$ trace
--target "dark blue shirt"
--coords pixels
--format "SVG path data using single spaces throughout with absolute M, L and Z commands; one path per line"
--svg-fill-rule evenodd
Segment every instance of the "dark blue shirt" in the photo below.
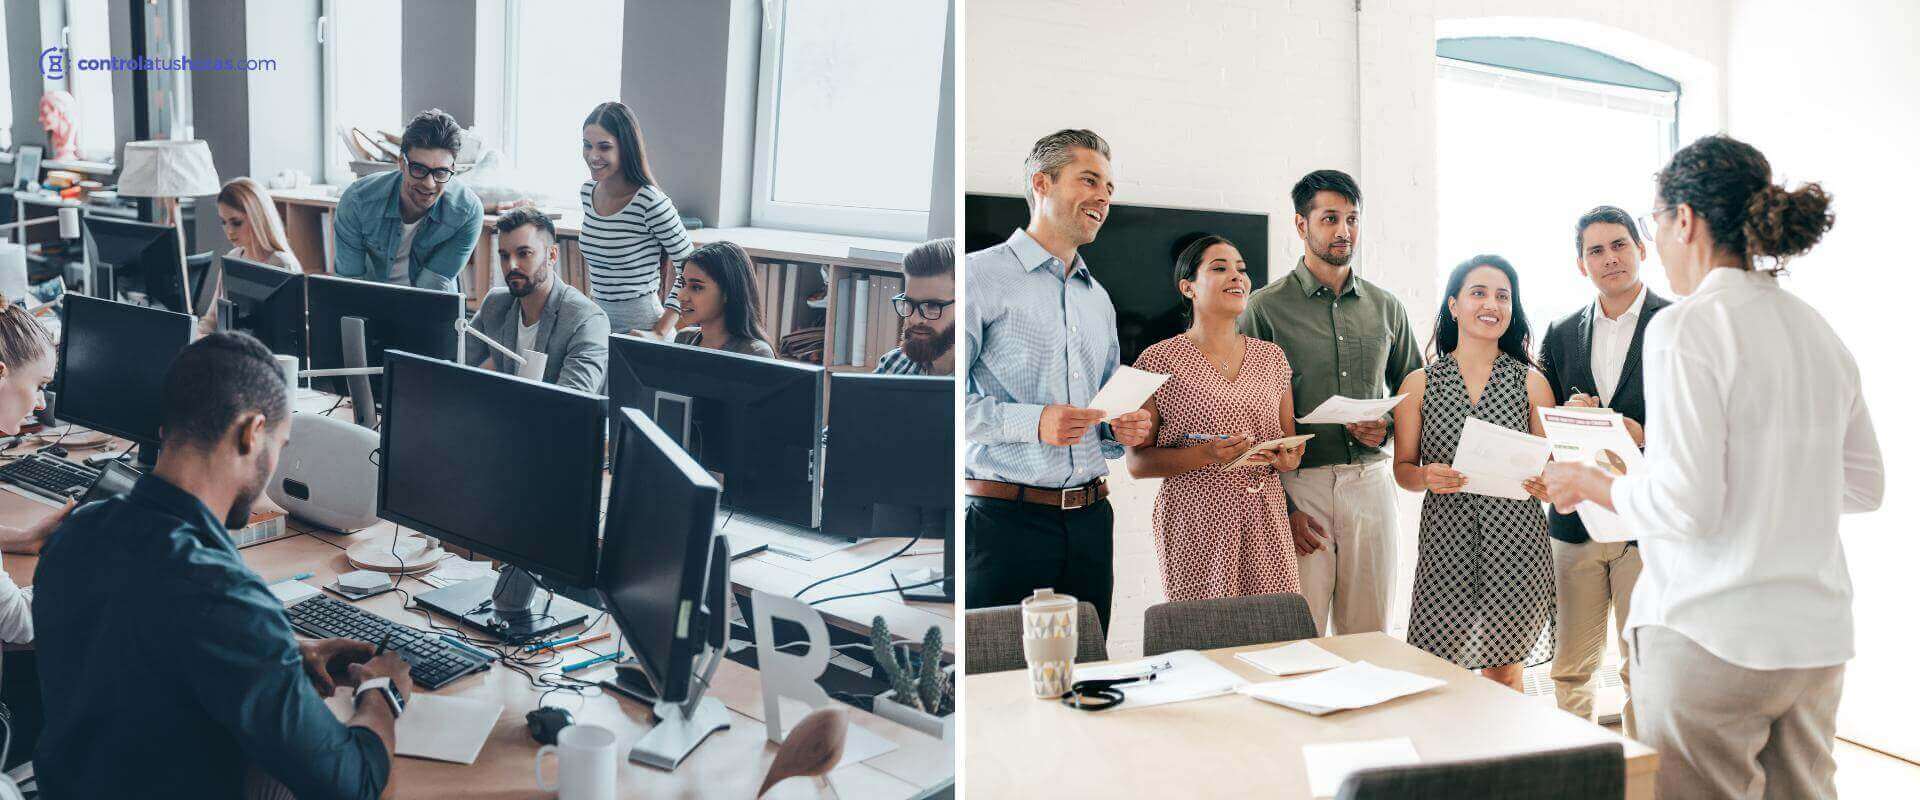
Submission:
M 303 798 L 375 798 L 388 780 L 389 760 L 376 733 L 337 722 L 305 675 L 294 636 L 281 605 L 239 556 L 218 519 L 194 496 L 151 474 L 125 495 L 77 508 L 48 540 L 36 570 L 34 614 L 46 724 L 34 758 L 43 796 L 50 798 L 154 797 L 238 798 L 248 766 L 258 766 Z

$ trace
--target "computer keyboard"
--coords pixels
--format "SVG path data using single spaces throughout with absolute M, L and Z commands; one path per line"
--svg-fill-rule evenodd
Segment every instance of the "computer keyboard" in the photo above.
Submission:
M 416 686 L 430 690 L 439 688 L 465 675 L 487 669 L 494 657 L 479 650 L 455 643 L 440 635 L 421 631 L 392 621 L 330 597 L 320 596 L 300 601 L 286 609 L 293 627 L 309 635 L 320 638 L 341 637 L 380 645 L 384 638 L 388 649 L 397 651 L 410 666 L 410 674 Z
M 61 458 L 41 453 L 35 453 L 0 466 L 0 481 L 11 483 L 25 490 L 62 502 L 78 496 L 99 477 L 99 470 Z
M 850 547 L 855 543 L 847 538 L 829 535 L 813 529 L 765 516 L 722 508 L 716 517 L 716 529 L 728 537 L 731 552 L 736 554 L 749 553 L 752 549 L 763 545 L 771 552 L 800 560 L 810 561 Z

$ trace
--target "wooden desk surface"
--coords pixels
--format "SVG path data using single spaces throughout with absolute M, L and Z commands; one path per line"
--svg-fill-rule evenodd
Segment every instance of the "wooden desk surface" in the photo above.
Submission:
M 474 765 L 461 765 L 410 758 L 397 758 L 394 776 L 401 797 L 480 799 L 538 796 L 533 780 L 533 758 L 538 745 L 527 735 L 524 715 L 541 704 L 541 692 L 517 673 L 498 664 L 484 674 L 460 679 L 435 694 L 493 700 L 506 706 Z M 723 660 L 712 693 L 732 711 L 732 727 L 709 738 L 675 772 L 665 772 L 622 759 L 618 781 L 621 797 L 750 797 L 772 761 L 776 747 L 767 741 L 758 672 Z M 908 797 L 953 773 L 953 751 L 949 745 L 869 713 L 850 709 L 854 722 L 900 745 L 897 751 L 834 771 L 832 778 L 842 797 Z M 245 562 L 270 583 L 304 572 L 316 573 L 306 582 L 316 587 L 351 569 L 343 550 L 351 538 L 378 535 L 377 529 L 351 535 L 303 534 L 241 550 Z M 603 724 L 616 731 L 621 754 L 652 726 L 652 715 L 646 706 L 596 689 L 584 697 L 555 692 L 545 703 L 567 708 L 577 721 Z M 27 525 L 51 509 L 10 493 L 0 492 L 0 524 Z M 355 605 L 422 629 L 421 612 L 406 610 L 400 592 L 388 592 Z M 31 585 L 36 556 L 6 555 L 4 568 L 20 585 Z M 815 798 L 814 785 L 804 780 L 783 781 L 768 797 Z M 614 674 L 610 664 L 573 674 L 594 681 Z M 567 662 L 609 649 L 597 645 L 571 649 Z M 410 577 L 401 583 L 409 595 L 432 588 Z M 604 616 L 592 632 L 612 628 Z
M 1371 708 L 1315 717 L 1237 694 L 1155 707 L 1089 713 L 1033 698 L 1025 670 L 965 677 L 960 694 L 967 712 L 965 784 L 969 795 L 983 797 L 1245 797 L 1309 799 L 1303 744 L 1408 737 L 1425 763 L 1620 740 L 1626 749 L 1629 798 L 1651 798 L 1658 756 L 1652 749 L 1517 693 L 1379 632 L 1313 640 L 1322 648 L 1346 658 L 1444 679 L 1447 686 Z M 1252 682 L 1275 680 L 1233 657 L 1237 653 L 1270 645 L 1208 651 L 1209 657 Z

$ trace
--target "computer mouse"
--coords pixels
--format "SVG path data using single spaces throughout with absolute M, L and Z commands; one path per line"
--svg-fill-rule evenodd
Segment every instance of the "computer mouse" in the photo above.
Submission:
M 536 742 L 548 745 L 556 745 L 558 732 L 574 722 L 568 710 L 550 706 L 543 706 L 526 714 L 529 733 Z
M 62 458 L 66 458 L 69 454 L 68 450 L 56 444 L 51 444 L 41 448 L 39 452 L 55 457 Z

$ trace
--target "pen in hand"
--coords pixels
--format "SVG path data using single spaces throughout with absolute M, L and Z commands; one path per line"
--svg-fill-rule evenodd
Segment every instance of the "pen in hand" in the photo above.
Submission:
M 377 647 L 374 657 L 377 658 L 384 653 L 392 635 L 392 631 L 390 628 L 385 634 Z

